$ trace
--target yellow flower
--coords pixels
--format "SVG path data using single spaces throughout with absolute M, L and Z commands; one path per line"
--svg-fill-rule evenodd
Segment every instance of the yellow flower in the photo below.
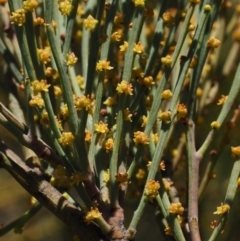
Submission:
M 195 68 L 198 62 L 198 58 L 194 56 L 192 59 L 189 67 L 191 68 Z
M 158 133 L 154 133 L 156 134 L 152 134 L 152 136 L 155 146 L 158 142 Z
M 38 93 L 42 91 L 48 92 L 48 87 L 49 89 L 50 85 L 49 83 L 48 85 L 46 80 L 37 81 L 39 80 L 34 80 L 31 84 L 31 89 L 35 92 L 33 93 Z
M 211 123 L 211 127 L 214 129 L 219 129 L 220 128 L 220 124 L 216 121 L 214 121 Z
M 90 224 L 93 220 L 98 218 L 101 217 L 101 214 L 97 208 L 91 208 L 91 210 L 87 212 L 85 217 L 84 219 L 87 224 Z
M 183 214 L 184 210 L 184 208 L 183 208 L 181 203 L 179 201 L 178 203 L 174 203 L 170 204 L 169 208 L 169 212 L 173 214 L 179 214 L 179 215 Z
M 140 168 L 139 168 L 135 176 L 138 180 L 141 180 L 145 178 L 146 176 L 146 171 L 144 169 Z
M 169 89 L 165 90 L 164 90 L 161 95 L 161 98 L 164 99 L 168 99 L 172 98 L 173 94 Z
M 162 161 L 159 163 L 158 170 L 159 171 L 165 171 L 166 169 L 165 163 L 166 162 Z M 150 160 L 147 165 L 148 170 L 150 170 L 150 168 L 152 163 Z
M 116 97 L 108 97 L 103 103 L 103 104 L 108 106 L 109 107 L 110 107 L 117 104 L 116 99 Z
M 236 146 L 238 147 L 231 147 L 232 156 L 235 157 L 240 157 L 240 146 Z
M 77 110 L 82 110 L 84 108 L 87 110 L 91 103 L 91 99 L 88 97 L 87 97 L 84 95 L 80 97 L 74 95 L 73 97 L 74 101 L 74 105 Z
M 160 112 L 160 115 L 159 113 L 158 118 L 166 123 L 169 123 L 171 120 L 171 111 L 166 111 L 164 112 Z
M 144 46 L 139 42 L 136 44 L 135 42 L 134 45 L 133 49 L 134 53 L 139 54 L 145 53 L 144 52 Z
M 110 64 L 110 62 L 109 61 L 103 60 L 99 60 L 97 64 L 96 65 L 96 69 L 99 73 L 100 72 L 104 70 L 110 70 L 114 68 L 108 64 Z
M 107 169 L 107 170 L 103 175 L 104 182 L 107 182 L 105 183 L 109 182 L 110 178 L 110 169 Z
M 125 108 L 127 109 L 124 109 L 123 117 L 124 115 L 123 119 L 126 121 L 128 121 L 132 122 L 132 121 L 131 117 L 132 119 L 132 114 L 130 113 L 129 108 Z
M 54 95 L 57 96 L 61 96 L 62 95 L 62 91 L 60 87 L 58 86 L 54 86 Z
M 22 26 L 25 22 L 26 18 L 25 17 L 25 10 L 23 9 L 18 9 L 14 12 L 12 12 L 12 16 L 10 16 L 10 19 L 12 24 L 16 23 L 18 26 Z
M 221 105 L 225 104 L 228 98 L 228 96 L 222 95 L 221 96 L 221 97 L 218 101 L 217 105 Z
M 170 226 L 166 226 L 164 230 L 165 234 L 169 236 L 173 236 L 173 231 L 171 227 Z
M 226 213 L 230 210 L 230 206 L 228 204 L 224 204 L 222 203 L 220 204 L 222 205 L 217 207 L 217 211 L 216 211 L 212 214 L 216 214 L 221 215 Z
M 145 4 L 145 0 L 132 0 L 134 4 L 136 7 L 141 6 L 139 7 L 144 7 Z
M 119 94 L 123 94 L 123 93 L 127 95 L 132 95 L 133 93 L 132 94 L 133 89 L 132 88 L 132 84 L 131 84 L 124 80 L 122 80 L 121 83 L 118 84 L 116 89 Z
M 83 23 L 85 28 L 90 30 L 93 31 L 95 29 L 96 25 L 98 22 L 98 20 L 94 19 L 90 14 L 87 19 L 84 19 Z
M 221 41 L 212 36 L 211 36 L 209 40 L 207 42 L 207 47 L 212 48 L 217 48 L 221 45 Z
M 64 0 L 60 2 L 59 3 L 59 10 L 63 16 L 64 15 L 69 16 L 73 7 L 69 1 L 68 0 Z
M 172 63 L 172 57 L 169 55 L 165 56 L 167 57 L 162 57 L 161 60 L 162 64 L 166 65 L 166 66 L 170 67 Z
M 145 145 L 148 144 L 149 144 L 149 137 L 145 134 L 143 133 L 145 132 L 138 131 L 136 132 L 134 132 L 134 138 L 133 140 L 136 145 L 141 144 Z
M 113 138 L 108 138 L 105 142 L 104 140 L 103 147 L 106 151 L 108 153 L 110 151 L 112 151 L 114 145 Z
M 120 42 L 122 38 L 122 33 L 119 31 L 117 31 L 113 33 L 112 32 L 111 39 L 113 42 Z
M 38 4 L 39 3 L 35 0 L 25 0 L 27 1 L 23 1 L 23 7 L 25 11 L 28 11 L 33 12 L 34 9 L 37 8 Z
M 41 96 L 39 95 L 34 95 L 36 96 L 32 96 L 32 98 L 29 102 L 29 105 L 32 106 L 36 106 L 40 108 L 42 108 L 44 106 L 44 102 Z
M 161 179 L 163 180 L 164 186 L 166 191 L 169 191 L 171 187 L 173 184 L 174 183 L 165 178 Z
M 156 83 L 153 81 L 153 77 L 151 76 L 147 76 L 143 78 L 141 78 L 139 79 L 139 83 L 143 85 L 144 85 L 149 88 L 150 87 Z
M 162 18 L 164 23 L 168 26 L 169 26 L 174 22 L 174 18 L 170 12 L 169 11 L 165 11 L 167 12 L 164 12 Z
M 59 143 L 64 147 L 69 146 L 71 146 L 75 138 L 73 134 L 70 132 L 63 132 L 61 138 L 58 139 Z
M 71 66 L 70 67 L 74 66 L 74 65 L 77 61 L 78 59 L 73 52 L 71 53 L 66 55 L 67 61 L 67 66 Z
M 63 105 L 65 106 L 60 107 L 60 116 L 64 119 L 66 119 L 68 116 L 68 108 L 66 104 Z
M 47 67 L 45 71 L 45 75 L 48 77 L 51 77 L 56 74 L 57 71 L 51 67 Z
M 89 130 L 86 130 L 85 133 L 85 141 L 87 142 L 91 142 L 92 134 Z
M 128 47 L 128 42 L 124 41 L 124 44 L 119 46 L 120 50 L 120 52 L 126 52 Z
M 128 174 L 123 172 L 120 172 L 115 175 L 116 181 L 122 184 L 127 184 L 128 178 Z
M 199 87 L 198 86 L 196 93 L 196 97 L 199 98 L 202 96 L 203 90 Z
M 45 126 L 49 125 L 49 117 L 47 112 L 45 111 L 44 111 L 41 116 L 40 123 L 43 125 L 47 125 Z
M 94 124 L 95 131 L 98 133 L 103 134 L 107 133 L 109 130 L 107 126 L 108 125 L 103 122 L 101 121 L 100 120 L 99 124 Z
M 40 17 L 33 19 L 34 25 L 35 26 L 39 26 L 44 24 L 44 19 Z
M 144 192 L 146 196 L 148 196 L 149 201 L 151 201 L 157 197 L 159 188 L 160 188 L 160 185 L 158 181 L 153 180 L 149 180 L 145 186 L 145 190 Z
M 124 15 L 118 12 L 117 12 L 114 18 L 114 24 L 118 25 L 123 24 L 124 20 Z
M 50 181 L 50 183 L 54 186 L 62 187 L 65 188 L 69 188 L 71 187 L 70 180 L 66 174 L 66 169 L 62 165 L 58 165 L 54 171 L 53 172 L 52 177 Z
M 142 123 L 141 127 L 145 127 L 147 123 L 148 119 L 148 116 L 143 115 L 142 118 Z
M 77 82 L 80 87 L 81 90 L 84 90 L 85 88 L 84 84 L 84 80 L 83 76 L 79 75 L 77 75 L 76 78 Z
M 177 120 L 182 119 L 180 118 L 185 118 L 187 114 L 187 109 L 185 105 L 183 104 L 179 104 L 177 108 Z
M 50 56 L 51 58 L 50 49 L 51 48 L 47 47 L 43 49 L 39 49 L 37 50 L 40 61 L 44 63 L 45 64 L 51 61 Z

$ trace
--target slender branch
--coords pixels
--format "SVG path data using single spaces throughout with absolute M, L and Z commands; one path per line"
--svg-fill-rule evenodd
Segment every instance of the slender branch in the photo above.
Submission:
M 43 205 L 47 208 L 61 220 L 72 229 L 73 233 L 78 235 L 81 240 L 87 241 L 92 240 L 92 241 L 105 240 L 99 229 L 94 225 L 85 223 L 84 218 L 84 213 L 81 211 L 73 204 L 63 197 L 61 193 L 56 189 L 47 181 L 45 179 L 45 175 L 37 168 L 32 169 L 28 167 L 25 163 L 4 144 L 0 142 L 0 165 L 8 171 L 23 187 Z M 112 231 L 110 227 L 109 232 Z
M 199 231 L 198 214 L 198 192 L 199 170 L 199 165 L 200 159 L 197 155 L 195 145 L 194 123 L 189 121 L 188 126 L 187 134 L 186 137 L 188 156 L 188 174 L 189 178 L 188 183 L 188 219 L 190 231 L 191 240 L 194 241 L 199 241 L 201 240 Z

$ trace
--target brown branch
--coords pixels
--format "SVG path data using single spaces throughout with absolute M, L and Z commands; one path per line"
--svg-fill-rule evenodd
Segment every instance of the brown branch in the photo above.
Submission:
M 187 141 L 188 163 L 188 178 L 189 176 L 188 183 L 188 219 L 190 232 L 190 236 L 192 241 L 201 241 L 199 229 L 198 214 L 198 193 L 199 171 L 199 165 L 200 159 L 198 155 L 197 154 L 195 144 L 195 130 L 193 121 L 189 120 L 186 139 Z
M 75 205 L 66 200 L 59 191 L 52 186 L 49 182 L 44 179 L 44 174 L 37 168 L 31 169 L 14 153 L 4 144 L 0 142 L 0 165 L 8 171 L 23 187 L 43 205 L 48 209 L 67 225 L 69 226 L 72 231 L 73 235 L 79 235 L 80 240 L 87 241 L 94 241 L 107 240 L 103 235 L 100 230 L 97 226 L 93 224 L 89 224 L 89 225 L 84 222 L 84 213 L 78 209 Z

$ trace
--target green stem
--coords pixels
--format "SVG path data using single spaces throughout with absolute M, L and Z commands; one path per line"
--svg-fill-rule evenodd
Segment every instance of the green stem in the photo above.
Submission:
M 224 202 L 224 204 L 228 204 L 231 208 L 233 201 L 233 200 L 236 194 L 237 190 L 238 187 L 237 182 L 240 172 L 240 160 L 237 160 L 234 164 L 231 175 L 229 180 L 229 184 L 227 190 Z M 212 234 L 209 239 L 209 241 L 215 241 L 217 238 L 221 233 L 227 220 L 228 215 L 227 213 L 222 215 L 218 224 L 218 225 L 214 230 Z
M 46 3 L 45 16 L 45 20 L 47 24 L 46 29 L 49 42 L 59 73 L 60 77 L 60 80 L 63 92 L 63 98 L 67 105 L 69 113 L 69 124 L 71 132 L 76 136 L 78 131 L 78 118 L 76 110 L 74 106 L 72 94 L 73 94 L 69 80 L 69 78 L 66 72 L 66 68 L 63 66 L 59 51 L 56 46 L 55 43 L 55 35 L 53 27 L 51 26 L 52 18 L 53 1 L 49 0 L 47 0 Z
M 233 104 L 235 99 L 237 96 L 239 92 L 240 86 L 240 61 L 238 65 L 238 66 L 230 91 L 228 95 L 228 98 L 225 103 L 224 103 L 220 113 L 217 119 L 217 123 L 221 125 L 220 126 L 222 125 Z M 198 152 L 198 155 L 203 156 L 213 139 L 216 129 L 212 129 L 209 133 L 207 137 L 202 145 L 197 152 Z
M 118 156 L 121 140 L 122 142 L 123 123 L 124 111 L 126 99 L 126 95 L 122 94 L 119 98 L 118 110 L 117 115 L 117 119 L 116 123 L 117 127 L 114 143 L 113 151 L 110 162 L 110 186 L 111 204 L 114 208 L 118 206 L 118 184 L 116 181 L 115 176 L 118 171 Z M 132 68 L 133 63 L 135 54 L 134 55 L 133 49 L 134 45 L 138 40 L 141 28 L 142 28 L 144 18 L 143 17 L 143 10 L 141 7 L 140 9 L 136 8 L 135 11 L 135 17 L 133 23 L 133 28 L 130 36 L 128 45 L 128 49 L 125 55 L 125 59 L 123 72 L 122 79 L 129 83 L 131 78 Z

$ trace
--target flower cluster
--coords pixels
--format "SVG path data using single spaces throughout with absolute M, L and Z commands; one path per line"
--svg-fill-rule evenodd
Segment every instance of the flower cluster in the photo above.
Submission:
M 69 146 L 71 146 L 75 138 L 73 134 L 70 132 L 63 132 L 61 138 L 58 139 L 59 143 L 64 147 Z
M 113 138 L 108 138 L 105 142 L 104 140 L 103 147 L 106 151 L 107 153 L 111 151 L 112 151 L 114 143 Z
M 161 60 L 162 64 L 166 65 L 166 66 L 170 67 L 172 63 L 172 57 L 169 55 L 165 56 L 167 57 L 162 57 Z
M 185 118 L 187 114 L 187 109 L 185 105 L 183 104 L 179 104 L 177 107 L 177 120 L 182 119 L 180 118 Z
M 135 6 L 138 7 L 139 6 L 140 7 L 144 7 L 145 5 L 145 0 L 132 0 Z
M 99 21 L 95 19 L 90 15 L 86 18 L 88 19 L 84 19 L 83 23 L 85 28 L 91 30 L 89 31 L 93 31 L 95 28 L 98 22 Z
M 37 107 L 42 108 L 44 106 L 44 102 L 41 96 L 39 95 L 33 95 L 31 100 L 29 101 L 29 105 L 33 107 Z
M 38 49 L 38 54 L 40 61 L 44 63 L 45 64 L 51 61 L 50 57 L 51 57 L 50 49 L 51 48 L 47 47 L 43 49 Z
M 117 104 L 116 99 L 116 97 L 109 97 L 102 103 L 105 105 L 109 107 L 113 107 L 112 106 Z
M 59 3 L 59 10 L 63 16 L 64 15 L 69 16 L 73 7 L 69 1 L 67 0 L 61 0 Z
M 39 3 L 35 0 L 25 0 L 27 1 L 23 1 L 23 7 L 25 11 L 28 11 L 33 12 L 34 9 L 37 8 L 38 4 Z
M 230 206 L 228 204 L 224 204 L 222 203 L 220 204 L 222 205 L 217 207 L 217 211 L 216 211 L 212 214 L 215 214 L 222 215 L 226 213 L 230 210 Z
M 74 65 L 77 61 L 78 59 L 73 52 L 71 53 L 66 55 L 67 61 L 67 66 L 71 66 L 70 67 L 74 66 Z
M 240 157 L 240 146 L 236 146 L 238 147 L 231 147 L 232 156 L 235 157 Z
M 132 90 L 133 92 L 132 86 L 133 85 L 124 80 L 122 80 L 121 83 L 118 84 L 116 89 L 119 94 L 123 94 L 123 93 L 127 95 L 133 95 Z
M 167 100 L 167 99 L 171 99 L 173 95 L 174 94 L 170 91 L 172 90 L 166 89 L 168 90 L 164 90 L 161 95 L 161 98 Z
M 12 16 L 10 16 L 10 19 L 12 24 L 15 23 L 19 26 L 22 26 L 25 22 L 26 19 L 25 14 L 25 10 L 23 9 L 18 9 L 14 12 L 12 12 Z
M 87 224 L 90 224 L 93 220 L 98 218 L 101 217 L 101 214 L 97 208 L 91 208 L 91 210 L 87 212 L 85 217 L 84 219 Z
M 100 134 L 104 134 L 108 132 L 109 130 L 107 126 L 108 126 L 108 125 L 101 121 L 100 120 L 99 124 L 94 124 L 95 131 Z
M 137 54 L 141 54 L 144 53 L 144 47 L 140 42 L 136 43 L 138 44 L 134 43 L 133 52 Z
M 128 174 L 125 172 L 120 172 L 116 174 L 115 177 L 117 182 L 123 185 L 126 185 L 128 180 Z
M 128 42 L 124 41 L 124 44 L 119 46 L 120 50 L 120 52 L 126 52 L 128 47 Z
M 149 180 L 145 186 L 145 190 L 144 192 L 146 196 L 148 196 L 149 201 L 151 201 L 157 197 L 159 188 L 160 188 L 160 185 L 158 181 L 153 180 Z
M 184 210 L 184 208 L 183 208 L 181 203 L 179 201 L 178 203 L 174 203 L 170 204 L 169 208 L 169 212 L 173 214 L 179 214 L 179 215 L 183 214 Z
M 64 188 L 70 188 L 71 186 L 69 178 L 67 175 L 65 167 L 61 166 L 63 165 L 58 165 L 56 169 L 53 172 L 50 182 L 53 186 L 56 186 Z
M 221 41 L 212 36 L 213 37 L 209 37 L 211 38 L 207 41 L 207 47 L 212 48 L 217 48 L 221 45 Z
M 216 121 L 213 121 L 211 124 L 211 128 L 215 129 L 219 129 L 220 128 L 220 124 Z
M 85 95 L 78 97 L 80 96 L 75 96 L 74 94 L 73 98 L 74 102 L 74 105 L 77 110 L 81 110 L 85 108 L 87 111 L 91 103 L 92 102 L 90 98 L 85 96 Z
M 99 72 L 105 71 L 106 70 L 110 70 L 114 68 L 108 64 L 110 64 L 110 62 L 105 60 L 104 60 L 100 60 L 96 65 L 96 70 Z
M 171 111 L 167 111 L 163 112 L 160 112 L 158 116 L 158 118 L 166 123 L 169 123 L 171 120 Z
M 31 89 L 32 89 L 34 93 L 38 93 L 42 91 L 48 92 L 48 87 L 49 89 L 50 85 L 49 83 L 48 85 L 46 80 L 42 80 L 38 81 L 39 80 L 34 80 L 31 84 Z
M 133 140 L 136 145 L 140 144 L 144 144 L 145 145 L 149 144 L 149 137 L 145 134 L 143 133 L 145 132 L 138 131 L 136 132 L 134 132 L 134 138 Z
M 91 142 L 92 134 L 89 130 L 86 130 L 85 133 L 85 141 L 87 142 Z

